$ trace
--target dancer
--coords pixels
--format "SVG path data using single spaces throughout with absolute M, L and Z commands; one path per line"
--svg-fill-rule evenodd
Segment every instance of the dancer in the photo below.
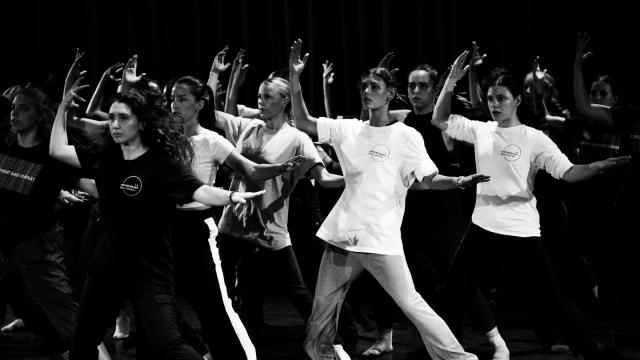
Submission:
M 200 355 L 180 338 L 177 327 L 175 301 L 173 293 L 173 265 L 168 237 L 170 218 L 177 204 L 195 200 L 205 204 L 217 206 L 232 203 L 242 203 L 263 193 L 242 193 L 224 190 L 205 185 L 190 174 L 188 167 L 191 160 L 192 150 L 186 137 L 168 126 L 170 118 L 159 97 L 133 89 L 116 95 L 109 109 L 109 130 L 113 141 L 96 158 L 68 144 L 65 121 L 73 101 L 85 101 L 77 94 L 88 85 L 80 85 L 82 77 L 78 71 L 73 85 L 60 104 L 52 132 L 50 146 L 50 156 L 81 169 L 96 180 L 102 217 L 106 225 L 107 240 L 100 243 L 96 251 L 81 301 L 70 359 L 88 359 L 97 357 L 96 348 L 126 300 L 130 299 L 136 313 L 136 317 L 147 333 L 153 352 L 163 359 L 201 359 Z
M 450 103 L 453 89 L 457 81 L 463 77 L 468 68 L 463 65 L 469 51 L 465 51 L 455 61 L 436 103 L 432 123 L 453 138 L 474 143 L 477 171 L 492 173 L 492 182 L 478 185 L 475 206 L 470 227 L 449 271 L 449 278 L 445 286 L 445 310 L 443 314 L 449 325 L 459 334 L 465 304 L 476 291 L 475 276 L 484 264 L 511 259 L 521 278 L 526 282 L 534 306 L 544 306 L 546 315 L 559 322 L 559 328 L 573 351 L 583 353 L 586 359 L 597 357 L 598 344 L 589 333 L 586 324 L 561 290 L 550 261 L 540 238 L 539 218 L 532 186 L 534 176 L 538 170 L 543 169 L 555 178 L 570 182 L 580 181 L 627 162 L 628 158 L 612 158 L 584 165 L 573 165 L 549 138 L 540 131 L 524 125 L 520 121 L 516 111 L 522 100 L 521 82 L 507 73 L 498 74 L 491 82 L 487 94 L 487 101 L 493 121 L 487 123 L 469 120 L 459 115 L 450 115 Z M 485 299 L 481 325 L 495 348 L 494 359 L 509 359 L 509 351 L 499 332 L 489 306 Z
M 373 68 L 363 76 L 360 85 L 362 102 L 369 112 L 369 122 L 363 122 L 356 119 L 335 121 L 331 119 L 310 117 L 301 93 L 300 76 L 305 67 L 308 53 L 300 60 L 301 40 L 296 40 L 291 48 L 289 63 L 290 77 L 292 84 L 292 101 L 297 127 L 318 137 L 320 141 L 332 143 L 338 154 L 345 178 L 346 187 L 338 202 L 324 222 L 317 235 L 328 243 L 320 267 L 314 300 L 313 312 L 308 323 L 305 350 L 312 359 L 333 359 L 334 353 L 332 342 L 336 332 L 336 324 L 341 304 L 352 282 L 366 270 L 379 282 L 418 329 L 430 355 L 435 359 L 476 359 L 475 355 L 465 352 L 445 323 L 429 306 L 415 290 L 403 253 L 400 231 L 406 193 L 409 187 L 444 189 L 469 186 L 489 180 L 488 176 L 475 174 L 470 176 L 450 177 L 439 175 L 436 167 L 427 155 L 421 136 L 414 130 L 399 122 L 392 122 L 388 112 L 389 103 L 396 91 L 393 75 L 386 68 Z

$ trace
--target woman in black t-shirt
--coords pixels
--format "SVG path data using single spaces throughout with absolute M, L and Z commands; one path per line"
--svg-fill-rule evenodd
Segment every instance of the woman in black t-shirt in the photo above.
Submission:
M 74 75 L 77 79 L 60 104 L 52 132 L 50 151 L 51 156 L 88 173 L 87 177 L 94 178 L 100 195 L 99 204 L 107 235 L 95 252 L 80 305 L 71 359 L 96 358 L 95 347 L 100 341 L 127 299 L 131 300 L 137 318 L 146 330 L 151 348 L 157 356 L 169 359 L 200 359 L 200 355 L 180 338 L 177 325 L 175 300 L 173 290 L 173 266 L 168 238 L 170 218 L 177 205 L 193 200 L 215 206 L 243 202 L 262 193 L 236 193 L 204 185 L 192 175 L 188 168 L 193 152 L 186 137 L 181 133 L 171 128 L 172 118 L 162 103 L 161 95 L 133 90 L 117 94 L 109 109 L 109 126 L 112 142 L 97 156 L 91 156 L 68 144 L 64 120 L 74 101 L 84 101 L 77 93 L 88 85 L 80 85 L 82 78 L 79 71 Z

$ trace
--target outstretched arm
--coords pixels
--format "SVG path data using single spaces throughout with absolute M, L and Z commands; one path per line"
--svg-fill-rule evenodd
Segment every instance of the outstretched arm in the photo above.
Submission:
M 207 185 L 202 185 L 194 192 L 192 196 L 194 200 L 206 205 L 215 206 L 222 206 L 237 203 L 245 204 L 248 199 L 260 196 L 265 193 L 265 190 L 257 192 L 239 192 L 224 190 L 224 189 Z
M 446 79 L 443 87 L 436 102 L 431 123 L 442 131 L 446 130 L 448 126 L 448 119 L 451 112 L 451 99 L 456 82 L 461 79 L 469 68 L 469 65 L 465 66 L 465 61 L 469 51 L 465 50 L 456 58 Z
M 323 166 L 315 166 L 311 169 L 310 173 L 320 186 L 327 188 L 339 188 L 345 186 L 344 179 L 342 175 L 333 174 L 328 172 Z
M 584 53 L 585 49 L 589 41 L 589 37 L 586 33 L 584 34 L 579 33 L 573 65 L 573 91 L 575 104 L 577 113 L 583 116 L 596 121 L 601 124 L 607 126 L 613 126 L 613 121 L 610 108 L 605 106 L 592 105 L 589 100 L 584 81 L 583 72 L 583 62 L 592 53 Z
M 225 161 L 225 164 L 229 166 L 233 169 L 242 173 L 254 180 L 259 181 L 273 178 L 282 174 L 296 169 L 305 162 L 307 161 L 307 158 L 303 156 L 296 156 L 284 163 L 280 164 L 259 164 L 252 161 L 241 155 L 238 151 L 234 150 L 230 154 Z
M 588 164 L 575 164 L 564 173 L 561 179 L 570 183 L 585 180 L 596 175 L 617 167 L 624 165 L 630 161 L 630 156 L 625 156 L 619 157 L 610 158 Z
M 301 89 L 300 80 L 300 76 L 304 69 L 310 53 L 305 54 L 302 60 L 300 58 L 300 54 L 302 42 L 298 38 L 291 47 L 289 61 L 289 73 L 292 99 L 291 100 L 296 127 L 314 137 L 317 137 L 318 133 L 317 128 L 317 119 L 311 116 L 306 108 Z
M 490 180 L 490 176 L 479 174 L 475 174 L 467 176 L 462 176 L 454 177 L 446 176 L 435 173 L 435 174 L 429 176 L 425 176 L 421 182 L 417 182 L 412 185 L 410 189 L 419 190 L 424 190 L 428 189 L 437 190 L 448 190 L 457 188 L 464 189 L 482 182 L 486 182 Z

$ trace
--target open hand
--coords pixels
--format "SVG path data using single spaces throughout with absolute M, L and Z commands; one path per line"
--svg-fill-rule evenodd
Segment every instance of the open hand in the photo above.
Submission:
M 300 57 L 302 43 L 301 39 L 296 39 L 290 49 L 289 64 L 290 78 L 297 77 L 302 73 L 304 69 L 310 53 L 306 53 L 301 60 Z
M 230 199 L 232 203 L 236 203 L 245 204 L 247 199 L 249 199 L 261 196 L 267 191 L 263 190 L 260 190 L 262 191 L 254 192 L 233 192 L 230 198 Z
M 457 184 L 459 187 L 464 189 L 482 182 L 487 182 L 490 180 L 490 176 L 482 174 L 472 174 L 474 175 L 465 176 L 461 176 L 458 181 L 457 179 Z

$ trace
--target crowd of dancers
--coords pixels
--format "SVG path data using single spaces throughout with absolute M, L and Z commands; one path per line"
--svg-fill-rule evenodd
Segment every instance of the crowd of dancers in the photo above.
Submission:
M 561 103 L 555 79 L 533 59 L 530 73 L 519 75 L 502 68 L 484 69 L 482 52 L 475 42 L 442 72 L 422 62 L 406 75 L 406 93 L 399 86 L 391 52 L 361 76 L 359 84 L 362 111 L 358 119 L 338 117 L 332 100 L 333 64 L 326 61 L 322 73 L 325 116 L 310 115 L 302 94 L 301 77 L 309 57 L 299 39 L 291 45 L 288 69 L 275 71 L 259 84 L 257 104 L 238 104 L 238 93 L 247 75 L 246 52 L 241 49 L 230 63 L 226 46 L 215 57 L 206 82 L 188 74 L 161 85 L 151 77 L 138 74 L 138 56 L 107 68 L 90 97 L 82 65 L 83 53 L 78 52 L 68 72 L 60 98 L 37 87 L 14 85 L 2 95 L 0 154 L 0 316 L 4 320 L 7 305 L 17 318 L 2 328 L 3 334 L 24 327 L 42 336 L 53 351 L 69 359 L 111 359 L 103 340 L 113 326 L 115 338 L 127 337 L 130 321 L 136 322 L 136 357 L 176 359 L 256 359 L 255 342 L 262 336 L 264 287 L 280 283 L 306 326 L 304 349 L 311 359 L 350 359 L 343 345 L 358 338 L 353 323 L 364 318 L 357 287 L 371 287 L 378 338 L 362 355 L 374 356 L 393 351 L 393 303 L 417 327 L 427 353 L 434 359 L 478 359 L 463 348 L 463 321 L 466 315 L 493 347 L 493 360 L 509 359 L 509 348 L 498 329 L 494 302 L 500 276 L 507 272 L 524 289 L 536 338 L 548 349 L 570 351 L 588 360 L 606 358 L 584 315 L 615 327 L 630 244 L 638 213 L 640 122 L 637 106 L 619 104 L 616 84 L 610 76 L 601 75 L 587 87 L 582 73 L 590 37 L 579 33 L 573 66 L 573 100 L 572 110 Z M 201 323 L 201 336 L 195 336 L 183 318 L 177 297 L 186 299 Z M 228 71 L 228 84 L 221 84 L 221 75 Z M 375 281 L 357 280 L 367 272 Z

